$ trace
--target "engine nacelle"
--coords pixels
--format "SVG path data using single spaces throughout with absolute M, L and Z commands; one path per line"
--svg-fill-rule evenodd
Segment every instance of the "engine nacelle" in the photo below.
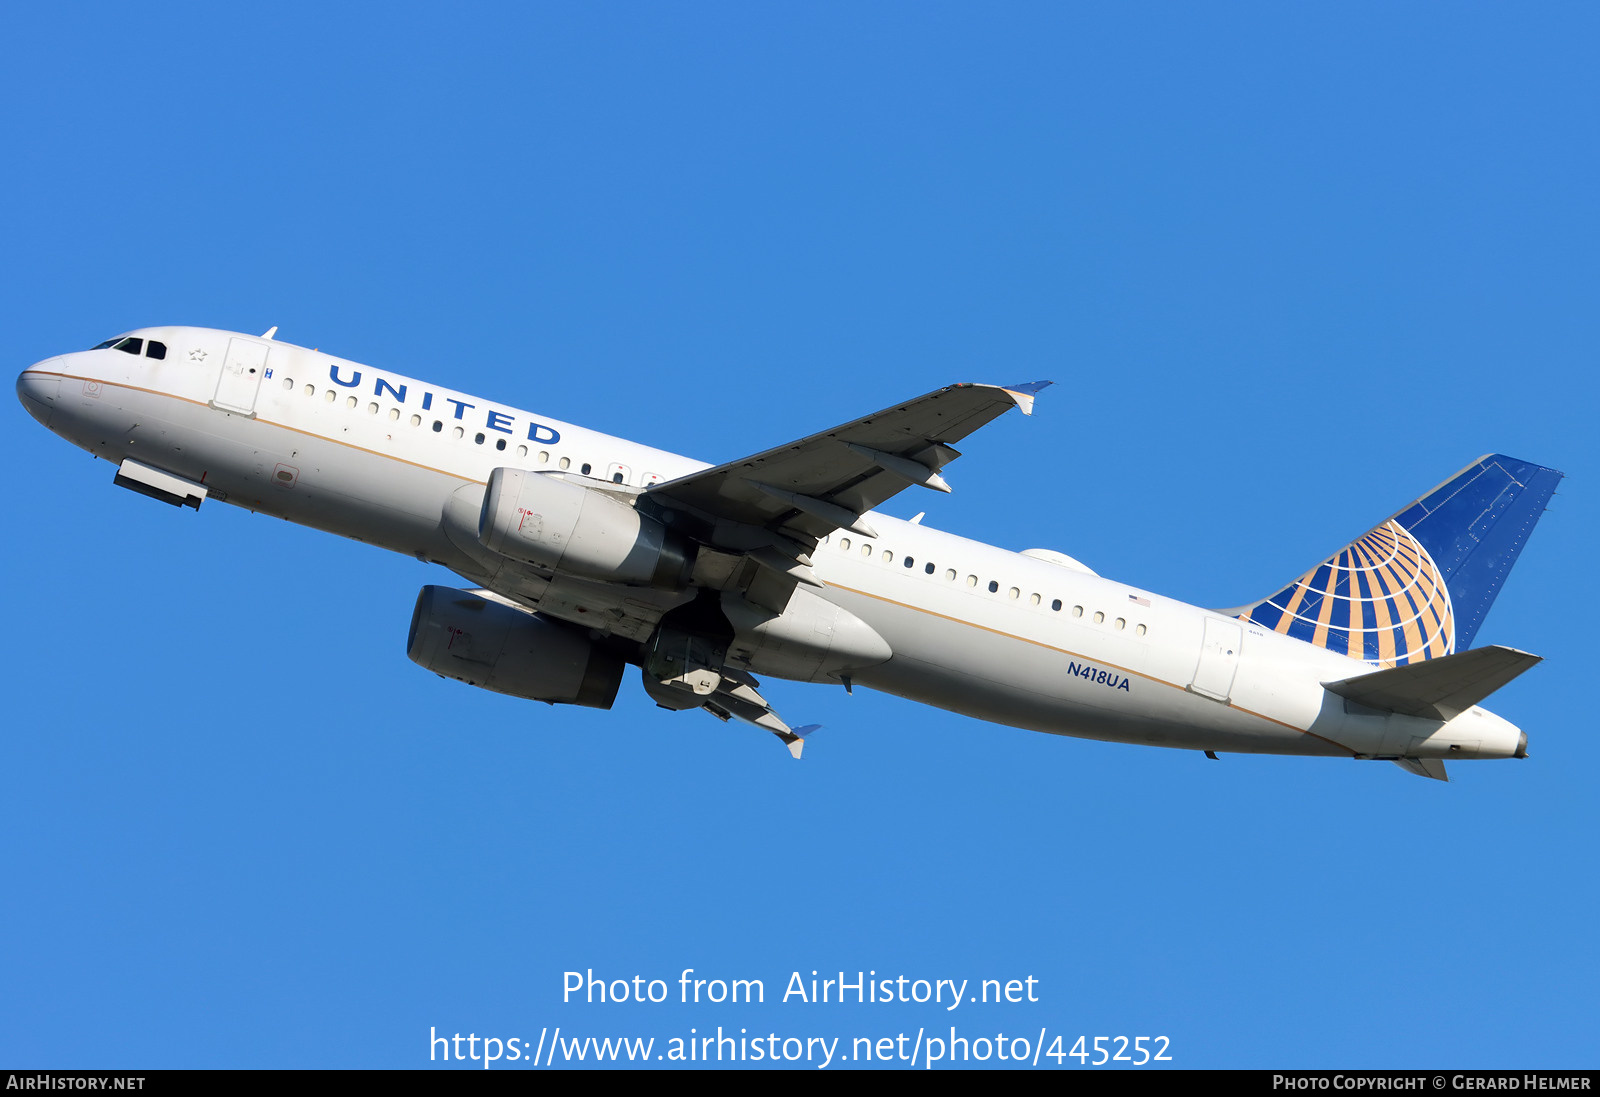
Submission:
M 494 552 L 516 560 L 599 579 L 679 590 L 686 585 L 693 561 L 691 543 L 668 530 L 663 523 L 604 493 L 551 475 L 499 467 L 490 474 L 477 534 L 481 543 Z
M 419 594 L 409 632 L 407 654 L 414 662 L 435 673 L 493 691 L 529 699 L 608 709 L 614 704 L 624 667 L 623 659 L 594 645 L 583 632 L 473 592 L 428 585 Z

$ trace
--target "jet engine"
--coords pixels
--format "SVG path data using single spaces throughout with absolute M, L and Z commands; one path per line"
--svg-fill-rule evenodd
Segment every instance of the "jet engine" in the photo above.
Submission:
M 548 474 L 503 467 L 492 471 L 484 497 L 477 536 L 482 544 L 495 553 L 527 563 L 589 577 L 676 590 L 686 585 L 693 562 L 693 546 L 661 522 L 607 493 Z
M 435 673 L 493 691 L 528 699 L 609 709 L 615 701 L 624 667 L 623 659 L 591 642 L 584 632 L 496 600 L 484 593 L 428 585 L 419 594 L 410 628 L 407 653 L 414 662 Z

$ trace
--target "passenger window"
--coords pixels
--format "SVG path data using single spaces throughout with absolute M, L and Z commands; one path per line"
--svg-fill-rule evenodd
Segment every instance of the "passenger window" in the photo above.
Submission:
M 971 588 L 976 588 L 979 579 L 974 575 L 969 575 L 967 578 L 967 585 Z
M 558 463 L 560 468 L 564 470 L 570 468 L 570 458 L 566 457 L 561 457 Z
M 464 428 L 457 426 L 452 429 L 453 437 L 458 440 L 464 438 Z
M 1035 606 L 1039 605 L 1041 602 L 1041 595 L 1035 593 L 1030 596 L 1030 603 Z
M 325 402 L 332 403 L 336 400 L 337 396 L 336 390 L 326 390 L 325 397 Z
M 957 572 L 953 569 L 947 569 L 945 573 L 945 577 L 947 581 L 954 581 L 957 576 Z
M 1099 624 L 1104 623 L 1105 617 L 1104 613 L 1101 611 L 1096 611 L 1093 616 L 1094 623 Z
M 617 484 L 622 484 L 624 480 L 623 476 L 621 472 L 615 472 L 612 476 L 612 481 Z
M 480 432 L 475 435 L 475 444 L 481 445 L 485 442 L 485 437 L 484 433 Z
M 991 580 L 988 585 L 988 591 L 995 594 L 998 590 L 998 582 Z
M 442 421 L 436 420 L 432 422 L 432 431 L 436 433 L 442 432 L 443 425 Z
M 890 550 L 884 550 L 881 557 L 883 562 L 892 562 L 893 558 L 893 552 Z
M 351 396 L 346 399 L 347 408 L 352 409 L 356 407 L 358 402 L 357 398 L 355 396 Z
M 519 445 L 516 452 L 518 457 L 526 457 L 528 453 L 528 448 L 524 445 Z
M 371 402 L 368 407 L 369 414 L 375 415 L 379 412 L 380 408 L 376 402 Z
M 292 391 L 295 382 L 289 378 L 285 378 L 282 384 L 282 388 L 286 391 Z
M 1146 635 L 1147 629 L 1143 623 L 1136 626 L 1136 634 L 1140 636 Z
M 928 575 L 933 575 L 935 571 L 935 565 L 930 562 L 925 565 L 924 572 Z
M 1058 599 L 1053 599 L 1051 606 L 1052 611 L 1060 612 L 1063 603 Z
M 873 547 L 870 543 L 863 543 L 861 547 L 861 556 L 869 558 L 871 556 Z
M 1012 600 L 1017 600 L 1020 596 L 1020 592 L 1019 588 L 1013 587 L 1008 590 L 1008 598 Z
M 1118 630 L 1122 630 L 1126 627 L 1126 622 L 1124 618 L 1117 618 L 1114 623 L 1114 627 Z
M 1072 611 L 1072 615 L 1076 618 L 1081 618 L 1084 611 L 1082 605 L 1075 605 Z
M 164 343 L 153 340 L 149 342 L 147 349 L 147 356 L 152 359 L 159 360 L 163 360 L 166 356 L 166 347 Z M 292 381 L 290 385 L 285 387 L 292 387 Z
M 586 462 L 582 464 L 580 470 L 581 474 L 586 476 L 590 475 L 592 467 L 590 463 Z
M 849 538 L 841 538 L 840 547 L 842 551 L 848 551 L 851 546 L 851 542 Z
M 398 421 L 400 417 L 400 410 L 397 408 L 390 408 L 389 420 L 394 421 Z
M 912 568 L 914 565 L 914 560 L 911 556 L 904 557 L 904 567 L 908 569 Z
M 538 460 L 540 464 L 548 463 L 550 455 L 548 451 L 540 451 L 538 455 Z
M 420 426 L 422 421 L 420 415 L 414 414 L 410 417 L 410 425 L 414 427 Z
M 505 451 L 507 444 L 505 438 L 497 439 L 496 448 L 499 451 Z
M 304 385 L 303 394 L 308 397 L 314 396 L 316 391 L 314 385 L 309 384 L 305 386 Z

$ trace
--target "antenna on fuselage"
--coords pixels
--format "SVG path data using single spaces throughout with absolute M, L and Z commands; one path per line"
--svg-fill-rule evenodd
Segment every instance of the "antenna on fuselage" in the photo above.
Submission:
M 268 339 L 274 338 L 278 330 L 278 326 L 274 325 L 268 329 L 265 333 L 262 334 L 261 338 Z

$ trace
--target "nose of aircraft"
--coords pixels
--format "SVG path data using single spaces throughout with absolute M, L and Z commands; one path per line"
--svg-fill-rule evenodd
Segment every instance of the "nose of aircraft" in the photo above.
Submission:
M 18 397 L 30 414 L 48 428 L 59 394 L 60 378 L 48 368 L 55 359 L 49 359 L 20 373 L 16 386 Z

